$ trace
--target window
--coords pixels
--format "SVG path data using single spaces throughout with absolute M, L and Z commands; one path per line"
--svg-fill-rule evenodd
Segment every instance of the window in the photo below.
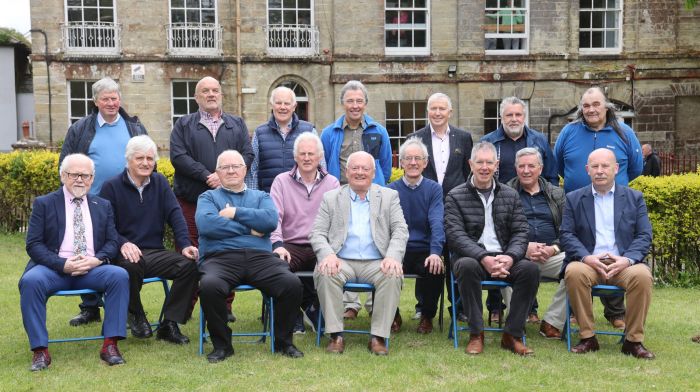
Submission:
M 429 0 L 385 0 L 385 53 L 388 55 L 430 55 L 429 22 Z
M 172 120 L 173 124 L 181 117 L 188 114 L 198 112 L 198 105 L 195 99 L 195 88 L 198 81 L 172 81 Z
M 485 135 L 497 129 L 501 124 L 500 110 L 500 106 L 501 100 L 484 100 L 484 128 L 483 133 Z M 526 115 L 525 124 L 528 125 L 529 110 L 526 110 Z M 523 100 L 528 107 L 525 109 L 529 108 L 529 100 Z
M 216 0 L 170 0 L 170 25 L 168 26 L 169 54 L 186 54 L 219 55 L 221 51 L 221 29 L 217 23 Z
M 386 128 L 388 132 L 393 153 L 398 153 L 400 145 L 406 138 L 410 134 L 426 126 L 427 122 L 427 101 L 401 101 L 397 102 L 386 102 L 386 116 L 385 120 Z
M 306 91 L 302 85 L 294 81 L 287 81 L 280 83 L 277 87 L 283 86 L 292 89 L 296 96 L 297 106 L 295 112 L 300 120 L 308 121 L 309 105 L 309 98 Z
M 580 0 L 579 23 L 579 44 L 580 52 L 587 53 L 619 53 L 621 49 L 622 0 Z
M 268 24 L 266 28 L 268 42 L 267 43 L 268 54 L 282 56 L 300 56 L 317 55 L 319 51 L 319 31 L 314 25 L 313 0 L 268 0 Z
M 528 47 L 528 42 L 529 0 L 487 0 L 486 4 L 484 20 L 485 40 L 485 54 L 516 54 L 527 53 Z
M 68 85 L 69 95 L 69 120 L 71 124 L 90 114 L 96 107 L 92 98 L 92 86 L 95 81 L 70 81 Z
M 98 49 L 107 49 L 107 53 L 117 51 L 112 54 L 118 54 L 119 48 L 119 30 L 116 24 L 116 12 L 114 6 L 114 0 L 65 0 L 66 23 L 62 29 L 64 45 L 67 51 L 76 48 L 95 48 L 86 52 L 90 54 L 106 54 Z

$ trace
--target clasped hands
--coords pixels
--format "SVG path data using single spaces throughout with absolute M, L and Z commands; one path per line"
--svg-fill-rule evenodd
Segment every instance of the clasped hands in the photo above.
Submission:
M 509 271 L 513 264 L 513 260 L 512 257 L 504 254 L 493 256 L 487 256 L 482 259 L 481 262 L 482 265 L 490 275 L 491 277 L 496 278 L 505 278 L 510 275 L 510 271 Z
M 551 257 L 555 254 L 555 250 L 553 246 L 548 246 L 544 243 L 533 242 L 529 242 L 528 247 L 526 253 L 526 258 L 534 262 L 540 263 L 544 263 Z
M 601 254 L 585 256 L 581 261 L 593 268 L 603 279 L 609 279 L 615 276 L 620 272 L 630 266 L 628 258 L 622 256 L 618 256 L 608 253 L 601 253 Z M 614 262 L 607 264 L 602 262 L 601 260 L 606 260 L 611 258 Z
M 78 255 L 67 258 L 64 264 L 63 272 L 72 276 L 78 276 L 83 275 L 87 273 L 92 269 L 102 264 L 102 261 L 93 256 Z

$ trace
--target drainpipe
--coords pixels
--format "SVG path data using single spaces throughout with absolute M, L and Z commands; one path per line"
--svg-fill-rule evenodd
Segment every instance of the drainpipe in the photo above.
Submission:
M 235 21 L 236 25 L 236 77 L 237 95 L 238 115 L 243 117 L 242 92 L 242 87 L 241 52 L 240 37 L 241 31 L 240 0 L 236 0 L 236 17 Z
M 42 34 L 45 41 L 45 59 L 47 71 L 47 88 L 48 92 L 49 128 L 49 146 L 53 147 L 52 117 L 52 99 L 50 79 L 50 61 L 48 47 L 47 34 L 41 29 L 30 29 L 29 32 L 34 34 L 34 32 Z

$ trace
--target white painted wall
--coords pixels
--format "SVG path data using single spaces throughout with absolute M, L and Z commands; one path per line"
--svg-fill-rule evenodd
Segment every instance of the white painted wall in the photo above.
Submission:
M 17 131 L 18 127 L 17 120 L 17 106 L 15 84 L 14 51 L 14 47 L 0 47 L 0 151 L 11 151 L 11 144 L 17 141 Z

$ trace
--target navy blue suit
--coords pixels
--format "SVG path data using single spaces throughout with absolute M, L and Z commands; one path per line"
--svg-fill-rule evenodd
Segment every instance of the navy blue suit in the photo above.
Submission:
M 64 192 L 62 188 L 57 191 L 37 198 L 34 202 L 30 219 L 26 242 L 26 250 L 30 258 L 26 268 L 19 282 L 20 300 L 24 326 L 29 338 L 31 348 L 48 347 L 48 333 L 46 327 L 46 303 L 49 295 L 59 290 L 92 289 L 105 294 L 105 315 L 103 327 L 103 335 L 109 337 L 126 337 L 126 318 L 129 295 L 128 273 L 120 267 L 104 264 L 94 268 L 84 275 L 71 276 L 63 272 L 65 258 L 59 257 L 58 253 L 65 234 L 66 214 Z M 106 200 L 89 194 L 87 198 L 92 224 L 93 246 L 98 259 L 109 260 L 115 257 L 118 251 L 117 236 L 111 204 Z

